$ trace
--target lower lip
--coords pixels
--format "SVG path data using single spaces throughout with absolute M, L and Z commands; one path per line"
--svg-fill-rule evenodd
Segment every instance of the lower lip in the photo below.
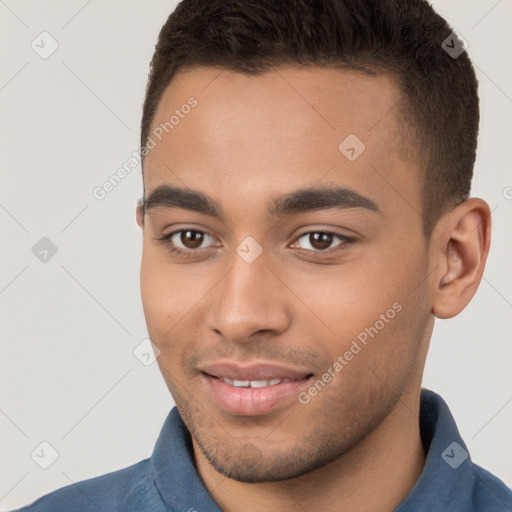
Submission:
M 295 381 L 285 382 L 278 384 L 261 388 L 239 387 L 232 386 L 217 378 L 209 375 L 205 375 L 209 390 L 220 407 L 227 412 L 232 414 L 250 416 L 261 415 L 269 413 L 288 404 L 297 398 L 300 391 L 310 379 L 310 377 Z

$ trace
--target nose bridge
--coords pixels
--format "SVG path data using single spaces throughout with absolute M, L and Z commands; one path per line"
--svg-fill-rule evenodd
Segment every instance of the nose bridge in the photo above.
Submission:
M 285 293 L 279 291 L 279 284 L 271 281 L 276 279 L 267 268 L 264 256 L 260 255 L 252 261 L 245 257 L 244 253 L 234 252 L 231 262 L 231 269 L 222 280 L 216 294 L 214 305 L 210 310 L 209 327 L 227 339 L 234 342 L 243 342 L 248 341 L 252 334 L 261 331 L 283 332 L 287 327 L 289 321 L 285 303 Z M 248 249 L 242 242 L 238 250 Z

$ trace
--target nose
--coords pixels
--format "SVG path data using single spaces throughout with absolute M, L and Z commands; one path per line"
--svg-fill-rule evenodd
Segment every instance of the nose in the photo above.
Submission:
M 281 334 L 286 331 L 290 323 L 290 315 L 286 301 L 287 294 L 283 284 L 267 266 L 262 256 L 251 263 L 247 263 L 236 252 L 233 256 L 231 269 L 221 281 L 217 287 L 212 306 L 209 311 L 209 327 L 217 334 L 231 342 L 240 344 L 251 342 L 256 336 Z

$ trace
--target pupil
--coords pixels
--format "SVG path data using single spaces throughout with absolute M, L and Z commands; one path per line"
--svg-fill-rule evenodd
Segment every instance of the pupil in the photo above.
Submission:
M 310 236 L 310 241 L 311 245 L 317 249 L 327 249 L 331 245 L 332 241 L 332 235 L 325 233 L 311 233 Z
M 204 238 L 203 233 L 196 231 L 188 230 L 181 233 L 181 241 L 186 247 L 191 248 L 196 248 L 200 246 Z

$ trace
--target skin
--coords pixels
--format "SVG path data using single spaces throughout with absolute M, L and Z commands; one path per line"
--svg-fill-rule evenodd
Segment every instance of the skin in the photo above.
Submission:
M 406 156 L 397 106 L 400 96 L 392 77 L 331 69 L 287 67 L 257 76 L 203 67 L 180 71 L 165 92 L 156 113 L 152 129 L 164 122 L 193 95 L 199 104 L 150 151 L 144 162 L 145 199 L 160 185 L 183 187 L 203 193 L 222 206 L 223 220 L 181 207 L 137 207 L 137 220 L 143 231 L 141 291 L 149 335 L 160 351 L 158 365 L 192 437 L 196 469 L 211 494 L 223 511 L 302 510 L 348 511 L 357 510 L 391 511 L 407 496 L 421 473 L 425 459 L 418 426 L 419 393 L 424 365 L 435 317 L 450 318 L 465 308 L 479 285 L 490 243 L 490 210 L 483 200 L 471 198 L 442 216 L 428 241 L 422 232 L 420 164 Z M 297 400 L 283 408 L 258 416 L 233 415 L 222 410 L 209 394 L 199 367 L 220 360 L 268 362 L 297 366 L 320 378 L 361 333 L 397 302 L 403 307 L 306 406 Z M 331 185 L 347 187 L 376 203 L 379 213 L 361 207 L 308 211 L 276 217 L 269 214 L 268 207 L 274 199 L 299 189 Z M 204 232 L 199 252 L 188 238 L 172 238 L 190 257 L 169 252 L 169 242 L 157 239 L 180 229 Z M 348 134 L 356 134 L 367 148 L 354 162 L 349 161 L 337 148 Z M 240 257 L 235 248 L 249 235 L 261 245 L 262 254 L 250 264 Z M 350 244 L 334 237 L 326 249 L 312 243 L 309 234 L 328 231 L 354 238 Z

